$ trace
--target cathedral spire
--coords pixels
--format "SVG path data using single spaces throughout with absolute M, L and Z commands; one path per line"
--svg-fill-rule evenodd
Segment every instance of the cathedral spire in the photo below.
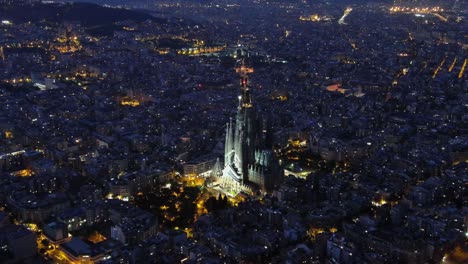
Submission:
M 240 77 L 240 82 L 241 94 L 239 100 L 240 100 L 239 104 L 240 108 L 248 108 L 252 107 L 252 100 L 249 86 L 247 85 L 249 84 L 248 79 L 248 74 L 253 73 L 253 68 L 246 67 L 245 62 L 242 60 L 240 67 L 236 68 L 236 72 L 239 73 Z
M 216 161 L 216 162 L 213 167 L 212 169 L 211 176 L 214 177 L 218 177 L 222 175 L 222 170 L 221 163 L 218 157 Z
M 231 131 L 230 126 L 231 126 L 230 121 L 228 124 L 227 122 L 226 129 L 225 148 L 225 158 L 231 149 L 229 148 L 231 148 L 230 143 L 230 136 L 231 138 L 230 131 Z
M 230 120 L 226 128 L 225 153 L 225 159 L 223 172 L 221 178 L 221 184 L 222 188 L 226 188 L 227 192 L 237 194 L 241 191 L 246 190 L 269 190 L 282 180 L 283 173 L 279 168 L 273 167 L 276 163 L 272 161 L 271 150 L 265 146 L 267 130 L 265 130 L 267 126 L 257 115 L 253 106 L 251 93 L 249 85 L 248 74 L 253 72 L 253 69 L 246 67 L 243 60 L 235 70 L 240 76 L 240 86 L 239 105 L 237 114 L 234 120 Z

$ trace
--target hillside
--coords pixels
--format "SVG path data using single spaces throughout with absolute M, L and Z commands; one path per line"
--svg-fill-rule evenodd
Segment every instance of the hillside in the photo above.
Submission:
M 16 23 L 25 22 L 37 22 L 45 20 L 45 21 L 58 23 L 69 22 L 78 22 L 87 27 L 109 25 L 119 21 L 130 20 L 137 22 L 145 21 L 149 19 L 155 22 L 163 23 L 167 22 L 164 19 L 156 18 L 146 13 L 138 11 L 105 7 L 94 4 L 88 3 L 51 4 L 46 4 L 38 3 L 31 6 L 21 6 L 11 5 L 13 6 L 0 5 L 0 17 L 5 20 L 11 20 Z

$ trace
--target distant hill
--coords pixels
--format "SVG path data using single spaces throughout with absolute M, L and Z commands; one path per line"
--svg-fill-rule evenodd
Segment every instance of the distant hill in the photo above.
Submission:
M 154 17 L 146 13 L 138 11 L 132 10 L 112 8 L 105 7 L 89 3 L 47 4 L 37 3 L 31 6 L 0 5 L 0 18 L 7 20 L 11 20 L 16 23 L 29 21 L 34 22 L 45 20 L 51 22 L 61 23 L 66 22 L 78 22 L 87 27 L 109 25 L 119 21 L 130 20 L 137 22 L 141 22 L 149 19 L 155 22 L 166 23 L 167 21 L 163 19 Z

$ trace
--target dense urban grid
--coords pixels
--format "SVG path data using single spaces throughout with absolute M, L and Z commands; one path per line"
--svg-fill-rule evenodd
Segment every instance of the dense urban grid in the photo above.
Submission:
M 468 263 L 468 191 L 468 2 L 455 0 L 438 1 L 424 0 L 269 0 L 96 0 L 85 3 L 70 1 L 0 0 L 0 263 L 424 263 Z

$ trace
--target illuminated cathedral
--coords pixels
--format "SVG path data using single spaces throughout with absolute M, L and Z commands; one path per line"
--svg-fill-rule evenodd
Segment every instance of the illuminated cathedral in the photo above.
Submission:
M 226 131 L 224 165 L 221 178 L 221 187 L 230 194 L 235 195 L 241 192 L 252 194 L 258 191 L 268 192 L 281 183 L 283 174 L 275 155 L 272 150 L 272 136 L 268 121 L 258 117 L 254 107 L 248 81 L 248 74 L 254 71 L 252 68 L 248 68 L 243 65 L 235 70 L 241 75 L 240 83 L 241 93 L 239 97 L 239 103 L 235 120 L 231 119 L 227 125 Z

